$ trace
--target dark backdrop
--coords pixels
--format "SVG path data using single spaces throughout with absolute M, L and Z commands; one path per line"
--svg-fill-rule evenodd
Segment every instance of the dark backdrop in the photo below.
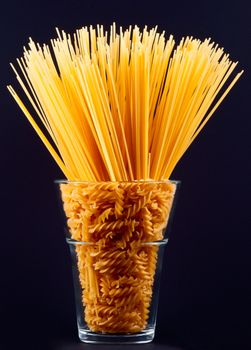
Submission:
M 20 56 L 29 36 L 40 42 L 48 42 L 55 34 L 55 26 L 70 31 L 89 24 L 110 24 L 115 20 L 118 25 L 159 25 L 159 29 L 174 34 L 177 41 L 184 35 L 192 35 L 202 39 L 210 37 L 231 54 L 231 59 L 240 61 L 239 70 L 244 69 L 245 73 L 218 110 L 213 118 L 179 163 L 171 178 L 182 180 L 182 185 L 171 237 L 166 252 L 155 345 L 147 345 L 148 349 L 166 348 L 167 344 L 185 349 L 251 349 L 250 334 L 251 319 L 250 300 L 251 291 L 250 274 L 250 197 L 250 43 L 250 8 L 247 1 L 209 1 L 203 2 L 157 1 L 147 2 L 127 1 L 109 2 L 66 0 L 20 1 L 1 1 L 0 13 L 1 51 L 0 55 L 1 171 L 1 240 L 0 265 L 1 271 L 0 304 L 1 310 L 0 349 L 80 349 L 78 343 L 69 255 L 63 236 L 53 180 L 63 176 L 6 90 L 7 83 L 17 84 L 8 63 Z

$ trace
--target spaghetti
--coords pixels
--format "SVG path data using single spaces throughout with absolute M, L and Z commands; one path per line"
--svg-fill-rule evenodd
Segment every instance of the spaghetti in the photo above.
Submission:
M 67 178 L 71 180 L 107 181 L 125 181 L 139 179 L 164 179 L 169 178 L 176 164 L 238 79 L 243 72 L 238 73 L 220 96 L 222 90 L 237 64 L 230 61 L 224 51 L 208 39 L 201 41 L 191 37 L 183 38 L 174 51 L 174 37 L 165 40 L 164 33 L 158 34 L 156 28 L 141 32 L 137 26 L 116 34 L 116 29 L 114 24 L 111 28 L 109 39 L 102 26 L 98 26 L 96 31 L 91 27 L 77 30 L 73 37 L 58 31 L 58 38 L 51 41 L 52 50 L 46 45 L 37 45 L 30 39 L 29 48 L 24 50 L 24 56 L 17 60 L 20 74 L 12 64 L 18 80 L 27 97 L 47 132 L 47 138 L 41 130 L 14 89 L 8 86 L 10 92 Z

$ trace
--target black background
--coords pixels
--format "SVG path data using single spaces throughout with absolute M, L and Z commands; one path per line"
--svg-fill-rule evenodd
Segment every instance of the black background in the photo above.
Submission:
M 1 231 L 0 348 L 5 349 L 95 349 L 97 347 L 78 343 L 69 255 L 63 235 L 53 180 L 63 176 L 6 90 L 7 83 L 18 85 L 8 63 L 22 55 L 22 46 L 26 45 L 30 35 L 37 42 L 47 42 L 55 35 L 55 26 L 70 32 L 84 25 L 100 23 L 109 26 L 114 20 L 120 25 L 138 24 L 142 28 L 146 23 L 150 26 L 159 25 L 159 30 L 166 30 L 167 34 L 173 33 L 178 42 L 183 35 L 192 35 L 201 39 L 210 37 L 229 52 L 232 59 L 240 62 L 238 70 L 244 69 L 245 73 L 175 169 L 171 178 L 181 180 L 182 184 L 171 237 L 166 254 L 162 281 L 156 338 L 154 344 L 144 345 L 146 349 L 182 349 L 250 349 L 251 317 L 250 303 L 251 287 L 250 253 L 251 249 L 250 228 L 250 125 L 250 39 L 250 6 L 248 1 L 208 1 L 204 2 L 156 1 L 149 2 L 133 1 L 107 2 L 89 1 L 16 1 L 1 1 L 0 13 L 1 51 L 0 55 L 1 171 Z

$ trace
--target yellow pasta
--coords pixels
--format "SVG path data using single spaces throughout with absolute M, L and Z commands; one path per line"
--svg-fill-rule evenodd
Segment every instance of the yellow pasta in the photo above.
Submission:
M 150 181 L 146 182 L 84 183 L 71 182 L 60 185 L 64 207 L 72 239 L 91 243 L 87 245 L 80 245 L 76 248 L 78 256 L 78 267 L 80 274 L 80 281 L 83 291 L 83 302 L 85 306 L 85 319 L 90 329 L 97 332 L 118 333 L 138 332 L 144 329 L 147 324 L 158 251 L 156 246 L 149 246 L 142 244 L 162 239 L 169 217 L 176 188 L 176 184 L 169 181 Z M 118 197 L 123 198 L 123 208 L 117 216 L 116 208 Z
M 12 65 L 18 81 L 47 132 L 47 137 L 41 130 L 13 87 L 7 86 L 10 92 L 67 178 L 71 180 L 106 181 L 122 181 L 148 179 L 167 179 L 184 153 L 239 78 L 242 72 L 238 73 L 226 87 L 226 84 L 237 64 L 229 59 L 227 54 L 209 39 L 202 41 L 189 37 L 183 38 L 175 50 L 173 35 L 166 40 L 163 34 L 157 33 L 157 28 L 149 30 L 145 27 L 142 34 L 137 26 L 116 33 L 115 23 L 111 28 L 110 39 L 101 25 L 97 29 L 84 27 L 71 36 L 57 30 L 58 38 L 51 41 L 52 49 L 45 45 L 36 45 L 31 39 L 23 57 L 17 61 L 20 72 Z
M 17 67 L 11 65 L 30 106 L 31 111 L 13 87 L 8 85 L 9 91 L 68 180 L 60 186 L 70 237 L 75 240 L 89 243 L 76 247 L 80 280 L 85 308 L 85 321 L 92 331 L 112 333 L 135 333 L 143 330 L 147 324 L 157 258 L 157 248 L 143 244 L 162 239 L 172 206 L 176 185 L 168 180 L 178 162 L 240 77 L 243 71 L 232 76 L 237 63 L 231 61 L 223 49 L 209 39 L 203 41 L 187 36 L 176 46 L 172 35 L 166 39 L 164 33 L 158 33 L 157 28 L 140 30 L 137 26 L 126 29 L 119 28 L 119 35 L 113 23 L 109 36 L 102 26 L 81 28 L 71 36 L 57 29 L 57 38 L 52 40 L 50 46 L 37 44 L 31 39 L 21 59 L 17 59 Z

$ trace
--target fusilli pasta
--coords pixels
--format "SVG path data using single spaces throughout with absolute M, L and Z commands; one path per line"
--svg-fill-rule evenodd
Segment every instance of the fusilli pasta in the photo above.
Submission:
M 79 276 L 82 289 L 82 297 L 85 313 L 84 318 L 91 331 L 111 333 L 131 333 L 138 332 L 144 329 L 147 323 L 152 294 L 152 290 L 157 259 L 158 247 L 141 244 L 162 239 L 166 227 L 173 201 L 176 185 L 169 181 L 138 181 L 134 182 L 100 182 L 96 183 L 80 182 L 67 182 L 60 185 L 69 232 L 73 240 L 89 242 L 91 244 L 76 246 L 78 261 Z

